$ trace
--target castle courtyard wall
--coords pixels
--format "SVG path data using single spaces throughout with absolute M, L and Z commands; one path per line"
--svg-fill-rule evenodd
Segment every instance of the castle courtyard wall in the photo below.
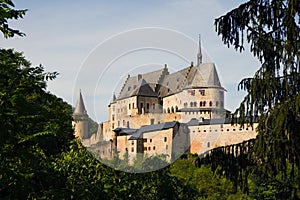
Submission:
M 200 154 L 216 147 L 235 144 L 239 143 L 243 141 L 255 138 L 257 134 L 256 130 L 257 124 L 253 124 L 253 127 L 247 127 L 242 128 L 238 125 L 224 124 L 216 124 L 212 125 L 205 125 L 193 126 L 189 126 L 191 143 L 190 150 L 191 153 Z

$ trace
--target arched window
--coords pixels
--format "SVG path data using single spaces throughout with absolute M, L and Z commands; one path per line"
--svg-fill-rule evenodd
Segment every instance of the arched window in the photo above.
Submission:
M 199 106 L 202 107 L 203 105 L 202 106 L 202 102 L 201 100 Z
M 190 107 L 193 107 L 193 102 L 190 102 Z
M 171 108 L 171 113 L 174 113 L 174 107 Z
M 170 113 L 170 108 L 168 108 L 167 111 L 167 113 Z
M 203 102 L 203 107 L 207 106 L 206 105 L 206 101 Z
M 194 107 L 197 107 L 197 102 L 194 102 Z
M 209 104 L 210 108 L 213 104 L 212 101 L 210 101 Z
M 176 105 L 175 110 L 177 113 L 178 111 L 178 107 Z

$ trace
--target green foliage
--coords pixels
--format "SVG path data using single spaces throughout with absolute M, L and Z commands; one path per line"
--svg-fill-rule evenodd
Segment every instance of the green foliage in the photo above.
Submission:
M 0 135 L 1 139 L 0 152 L 0 175 L 1 179 L 0 186 L 0 197 L 16 198 L 21 197 L 29 198 L 42 188 L 48 188 L 54 183 L 56 176 L 50 166 L 52 158 L 58 154 L 68 149 L 69 142 L 73 137 L 73 131 L 70 125 L 71 121 L 71 107 L 61 99 L 51 94 L 46 91 L 46 79 L 55 77 L 57 73 L 45 73 L 42 66 L 31 67 L 29 62 L 20 53 L 9 50 L 0 49 L 0 121 Z
M 221 36 L 225 45 L 232 46 L 237 50 L 243 51 L 245 39 L 250 45 L 250 51 L 261 61 L 261 66 L 255 74 L 253 78 L 247 78 L 241 81 L 239 85 L 239 89 L 245 89 L 248 93 L 234 115 L 233 119 L 239 119 L 239 124 L 252 123 L 259 118 L 258 135 L 255 143 L 254 152 L 249 156 L 257 161 L 255 169 L 260 172 L 260 174 L 267 186 L 265 191 L 271 191 L 268 195 L 263 197 L 290 199 L 299 198 L 297 195 L 300 185 L 299 179 L 300 157 L 299 131 L 300 125 L 300 96 L 299 92 L 300 88 L 300 68 L 299 64 L 300 52 L 300 2 L 296 0 L 250 0 L 215 20 L 217 34 Z M 274 186 L 280 193 L 273 193 Z M 250 165 L 246 172 L 251 172 L 252 168 Z M 288 165 L 291 165 L 291 170 L 288 169 Z
M 14 19 L 16 20 L 23 17 L 25 15 L 26 9 L 24 10 L 15 10 L 14 7 L 15 7 L 12 1 L 10 0 L 0 0 L 0 30 L 3 34 L 5 38 L 13 37 L 16 35 L 20 36 L 24 36 L 25 34 L 19 31 L 20 30 L 12 29 L 8 24 L 8 20 Z
M 239 192 L 235 191 L 233 183 L 229 180 L 224 177 L 218 175 L 213 173 L 209 168 L 202 165 L 199 169 L 191 162 L 197 158 L 193 157 L 188 160 L 184 159 L 178 160 L 172 164 L 171 168 L 171 172 L 172 176 L 177 177 L 183 186 L 189 190 L 185 194 L 185 198 L 190 199 L 228 199 L 232 198 L 237 199 L 241 198 L 243 195 Z
M 0 194 L 0 199 L 252 199 L 280 199 L 299 198 L 299 140 L 298 136 L 299 122 L 300 98 L 298 94 L 299 86 L 299 47 L 299 15 L 299 2 L 294 0 L 286 1 L 257 1 L 253 0 L 239 7 L 216 21 L 218 32 L 223 35 L 223 39 L 226 44 L 233 44 L 236 48 L 243 49 L 243 31 L 248 30 L 248 41 L 252 41 L 251 49 L 262 62 L 262 67 L 253 79 L 246 79 L 239 85 L 249 92 L 237 113 L 241 118 L 242 122 L 251 122 L 259 113 L 262 118 L 259 128 L 259 134 L 254 155 L 248 158 L 258 161 L 256 167 L 237 173 L 240 175 L 246 172 L 252 172 L 246 181 L 249 185 L 249 196 L 243 194 L 235 188 L 237 181 L 243 179 L 226 178 L 230 161 L 234 166 L 241 165 L 240 160 L 230 159 L 223 163 L 229 164 L 226 169 L 216 165 L 213 171 L 206 167 L 196 168 L 192 162 L 196 158 L 178 160 L 170 166 L 147 173 L 127 173 L 115 170 L 101 163 L 82 146 L 80 142 L 74 139 L 71 123 L 72 110 L 70 105 L 46 91 L 46 81 L 55 79 L 58 74 L 45 72 L 42 66 L 32 67 L 22 54 L 11 50 L 0 49 Z M 8 27 L 8 20 L 22 18 L 27 10 L 13 10 L 14 4 L 9 0 L 0 0 L 0 29 L 6 38 L 24 34 Z M 168 165 L 163 157 L 136 157 L 133 168 L 153 170 L 153 166 L 163 166 Z M 128 165 L 128 154 L 121 159 L 117 153 L 113 162 L 124 166 Z M 283 67 L 281 76 L 276 72 Z
M 89 132 L 89 136 L 90 136 L 98 131 L 98 123 L 94 121 L 89 116 L 88 121 Z

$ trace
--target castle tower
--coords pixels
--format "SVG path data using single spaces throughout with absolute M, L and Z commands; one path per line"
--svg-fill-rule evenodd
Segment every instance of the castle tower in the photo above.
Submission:
M 81 91 L 79 93 L 79 97 L 77 101 L 77 103 L 75 109 L 73 113 L 73 119 L 74 119 L 73 123 L 75 136 L 76 138 L 85 139 L 89 137 L 88 118 L 87 112 L 85 108 L 82 96 Z

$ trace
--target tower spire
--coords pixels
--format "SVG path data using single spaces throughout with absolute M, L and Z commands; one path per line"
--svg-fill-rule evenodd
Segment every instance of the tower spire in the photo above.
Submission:
M 199 66 L 202 62 L 202 58 L 201 43 L 201 34 L 199 34 L 199 48 L 198 46 L 199 50 L 198 48 L 197 61 L 197 66 Z
M 80 88 L 79 97 L 77 101 L 77 103 L 75 109 L 73 113 L 73 115 L 86 115 L 87 113 L 87 111 L 86 111 L 84 103 L 81 92 L 81 90 Z
M 86 111 L 84 103 L 82 96 L 81 89 L 79 92 L 79 95 L 76 106 L 73 113 L 73 120 L 72 125 L 73 123 L 75 137 L 79 137 L 81 139 L 85 139 L 89 137 L 88 117 L 87 111 Z

